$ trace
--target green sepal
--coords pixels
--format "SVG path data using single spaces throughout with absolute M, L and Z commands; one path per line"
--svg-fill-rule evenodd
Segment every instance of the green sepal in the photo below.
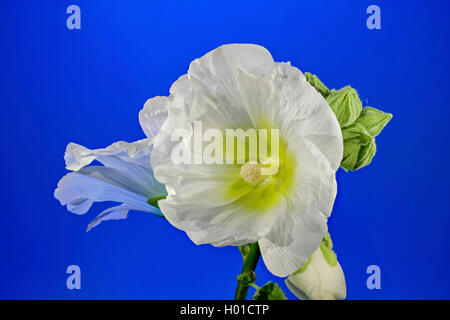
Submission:
M 376 147 L 375 140 L 366 129 L 364 126 L 358 123 L 354 123 L 351 125 L 342 129 L 342 131 L 344 146 L 343 158 L 340 167 L 347 171 L 354 171 L 370 164 L 376 152 Z
M 304 264 L 303 266 L 293 273 L 293 275 L 299 274 L 304 272 L 310 263 L 311 261 L 311 256 Z
M 392 119 L 393 115 L 371 107 L 365 107 L 362 111 L 359 117 L 356 122 L 362 125 L 366 128 L 370 135 L 374 137 L 378 135 L 391 119 Z
M 317 76 L 308 72 L 307 72 L 304 74 L 308 83 L 311 84 L 325 99 L 330 94 L 330 90 L 323 84 Z
M 333 249 L 333 243 L 332 241 L 329 233 L 328 233 L 323 237 L 321 245 L 323 245 L 329 248 L 329 249 Z
M 320 246 L 321 251 L 325 259 L 330 266 L 333 267 L 337 265 L 337 257 L 333 250 L 332 251 L 333 246 L 330 235 L 328 233 L 322 240 L 322 242 Z
M 326 234 L 323 238 L 321 243 L 319 247 L 320 248 L 323 255 L 328 264 L 333 267 L 337 264 L 337 257 L 333 250 L 333 244 L 331 238 L 329 234 Z M 299 274 L 304 272 L 310 263 L 312 257 L 310 257 L 303 266 L 293 273 L 293 275 Z
M 153 206 L 159 209 L 158 201 L 166 198 L 168 196 L 157 196 L 159 197 L 154 197 L 147 200 L 147 203 L 152 206 Z
M 277 283 L 269 282 L 268 283 L 261 287 L 257 289 L 257 290 L 253 297 L 253 300 L 287 300 L 284 293 Z
M 331 108 L 335 114 L 341 128 L 351 125 L 359 116 L 362 110 L 362 103 L 355 89 L 351 88 L 349 85 L 337 91 L 333 89 L 329 94 L 326 99 Z

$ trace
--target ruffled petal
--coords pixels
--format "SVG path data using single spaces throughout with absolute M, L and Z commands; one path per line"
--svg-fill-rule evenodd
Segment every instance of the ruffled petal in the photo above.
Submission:
M 299 266 L 303 265 L 320 244 L 322 239 L 327 232 L 327 218 L 332 210 L 337 191 L 337 186 L 334 173 L 331 169 L 329 163 L 313 144 L 304 139 L 300 138 L 295 141 L 290 141 L 291 145 L 296 151 L 298 164 L 295 175 L 295 184 L 287 200 L 288 205 L 284 215 L 278 217 L 270 233 L 263 239 L 259 241 L 263 259 L 268 269 L 274 274 L 281 277 L 287 276 L 297 270 Z
M 262 46 L 251 44 L 227 44 L 219 47 L 209 52 L 200 58 L 194 60 L 191 64 L 188 72 L 192 77 L 196 78 L 204 84 L 209 87 L 219 84 L 228 89 L 231 96 L 236 95 L 232 92 L 236 89 L 236 71 L 240 68 L 252 73 L 258 75 L 268 72 L 275 67 L 275 63 L 269 51 Z
M 165 193 L 164 187 L 154 178 L 150 163 L 150 155 L 152 151 L 152 143 L 151 139 L 144 139 L 131 143 L 121 141 L 114 143 L 106 148 L 91 150 L 80 145 L 72 143 L 67 146 L 65 156 L 67 170 L 77 171 L 90 164 L 95 160 L 107 167 L 118 170 L 131 179 L 140 183 L 143 194 L 151 196 L 157 196 Z
M 150 197 L 148 190 L 138 181 L 131 179 L 124 173 L 115 169 L 105 167 L 93 166 L 83 168 L 79 171 L 70 173 L 64 176 L 58 183 L 57 189 L 55 191 L 54 196 L 60 201 L 61 205 L 67 205 L 68 210 L 77 214 L 85 214 L 89 209 L 93 202 L 112 201 L 132 205 L 142 211 L 154 212 L 153 207 L 146 202 Z
M 222 244 L 233 245 L 239 245 L 250 242 L 254 242 L 260 239 L 270 231 L 274 223 L 277 216 L 284 211 L 286 206 L 284 201 L 264 212 L 246 207 L 245 203 L 239 201 L 239 198 L 229 201 L 214 200 L 219 198 L 213 194 L 223 194 L 223 189 L 208 190 L 210 185 L 205 183 L 191 184 L 194 194 L 198 197 L 196 200 L 182 192 L 174 191 L 180 189 L 176 187 L 173 191 L 169 186 L 169 196 L 164 200 L 159 201 L 159 206 L 164 215 L 169 222 L 176 227 L 187 232 L 188 235 L 194 243 L 199 244 L 210 243 L 214 245 Z M 209 194 L 212 197 L 207 202 Z M 243 242 L 242 239 L 246 239 L 249 242 Z
M 297 140 L 299 136 L 309 141 L 323 156 L 329 164 L 331 170 L 335 171 L 339 168 L 343 154 L 343 144 L 342 133 L 336 117 L 326 101 L 306 80 L 301 71 L 287 63 L 277 63 L 275 68 L 261 77 L 256 76 L 242 69 L 238 73 L 238 77 L 240 92 L 254 126 L 261 127 L 268 123 L 274 128 L 280 129 L 280 134 L 288 140 Z M 284 106 L 281 108 L 274 108 L 274 106 Z
M 197 245 L 204 244 L 210 244 L 214 246 L 219 247 L 231 245 L 238 246 L 248 243 L 257 241 L 259 237 L 253 237 L 248 234 L 248 232 L 240 232 L 232 228 L 227 228 L 227 226 L 217 225 L 206 222 L 199 221 L 180 212 L 172 202 L 170 197 L 169 200 L 163 200 L 158 203 L 167 220 L 174 226 L 181 230 L 185 231 L 191 240 Z M 189 214 L 188 210 L 183 212 Z
M 86 230 L 86 232 L 90 231 L 93 228 L 99 225 L 101 222 L 109 220 L 117 220 L 126 219 L 128 214 L 130 210 L 142 211 L 140 207 L 137 207 L 126 204 L 121 205 L 109 208 L 101 212 L 94 220 L 90 222 Z M 158 216 L 163 217 L 162 213 L 156 208 L 153 208 L 154 212 L 151 212 Z
M 298 208 L 294 203 L 290 203 L 285 214 L 279 218 L 269 234 L 264 238 L 259 241 L 262 257 L 269 271 L 275 275 L 280 277 L 284 277 L 296 271 L 298 267 L 304 264 L 309 257 L 319 245 L 323 236 L 327 231 L 327 221 L 324 215 L 317 209 L 313 207 L 309 207 L 304 209 Z M 298 214 L 292 214 L 293 210 L 298 210 Z
M 147 137 L 151 138 L 155 137 L 158 133 L 163 123 L 167 118 L 167 106 L 171 98 L 169 97 L 164 97 L 158 96 L 147 100 L 143 108 L 139 113 L 139 121 L 142 128 Z
M 94 202 L 112 201 L 122 203 L 120 206 L 110 208 L 104 211 L 89 225 L 88 230 L 105 220 L 114 220 L 126 218 L 128 210 L 134 210 L 148 212 L 158 215 L 162 215 L 159 209 L 152 206 L 146 202 L 150 198 L 162 196 L 167 194 L 164 187 L 154 178 L 150 163 L 150 156 L 152 148 L 150 139 L 144 139 L 133 143 L 117 142 L 104 149 L 91 150 L 79 145 L 72 143 L 68 145 L 65 156 L 67 168 L 75 171 L 67 174 L 59 182 L 54 194 L 62 205 L 67 205 L 68 210 L 77 214 L 83 214 L 87 212 Z M 95 160 L 105 166 L 87 166 Z
M 249 123 L 249 116 L 244 107 L 239 91 L 237 79 L 238 70 L 242 69 L 252 74 L 259 75 L 270 71 L 276 66 L 270 53 L 263 47 L 251 44 L 227 44 L 219 47 L 191 63 L 188 73 L 188 83 L 182 78 L 183 84 L 174 84 L 171 92 L 175 97 L 180 96 L 186 97 L 193 94 L 192 101 L 187 105 L 188 109 L 186 113 L 189 118 L 203 121 L 206 127 L 210 121 L 215 122 L 210 127 L 219 128 L 247 128 Z
M 335 115 L 322 95 L 317 92 L 306 80 L 301 71 L 289 64 L 283 63 L 278 63 L 272 74 L 275 80 L 282 88 L 285 99 L 291 106 L 291 108 L 284 108 L 284 110 L 296 110 L 295 120 L 296 124 L 295 129 L 295 133 L 310 141 L 325 158 L 330 165 L 331 171 L 336 171 L 339 167 L 342 160 L 343 152 L 343 144 L 342 131 Z M 284 115 L 291 117 L 292 115 L 290 112 Z
M 86 232 L 90 231 L 94 227 L 99 225 L 102 221 L 113 220 L 117 220 L 126 219 L 129 211 L 130 210 L 130 206 L 123 204 L 121 205 L 109 208 L 101 212 L 94 220 L 89 223 Z
M 107 161 L 109 157 L 114 157 L 120 160 L 141 165 L 145 167 L 149 167 L 148 163 L 152 149 L 151 148 L 152 143 L 151 139 L 144 139 L 131 143 L 121 141 L 114 143 L 106 148 L 91 150 L 80 145 L 73 143 L 68 144 L 64 158 L 66 163 L 66 170 L 76 171 L 90 164 L 96 159 L 100 162 Z

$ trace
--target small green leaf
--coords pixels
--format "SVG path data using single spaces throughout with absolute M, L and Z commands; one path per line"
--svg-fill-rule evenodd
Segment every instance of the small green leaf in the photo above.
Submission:
M 321 93 L 324 98 L 325 98 L 330 94 L 330 90 L 321 82 L 317 76 L 308 72 L 307 72 L 303 75 L 305 75 L 307 82 L 311 84 L 319 93 Z
M 344 144 L 344 148 L 343 159 L 340 166 L 345 170 L 350 170 L 352 171 L 357 170 L 369 164 L 376 152 L 376 147 L 375 140 L 365 128 L 365 127 L 358 123 L 355 123 L 342 129 Z
M 349 85 L 337 91 L 332 90 L 326 99 L 331 108 L 335 114 L 340 124 L 341 128 L 351 125 L 359 116 L 362 110 L 362 103 L 355 89 L 351 88 Z
M 362 111 L 359 117 L 356 122 L 364 126 L 367 130 L 373 137 L 377 136 L 392 118 L 393 115 L 371 107 L 365 107 Z
M 333 267 L 337 265 L 337 257 L 333 250 L 332 249 L 333 245 L 329 234 L 327 234 L 322 240 L 322 242 L 320 246 L 320 248 L 325 259 L 330 266 Z
M 268 283 L 261 287 L 257 290 L 253 297 L 253 300 L 287 300 L 284 293 L 277 283 L 269 282 Z

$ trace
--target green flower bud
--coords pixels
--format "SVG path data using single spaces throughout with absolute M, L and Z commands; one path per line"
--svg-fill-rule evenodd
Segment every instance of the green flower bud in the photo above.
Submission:
M 305 265 L 287 278 L 285 282 L 290 291 L 300 299 L 309 300 L 338 300 L 345 299 L 346 295 L 346 286 L 344 273 L 332 249 L 332 243 L 328 234 L 322 241 L 321 245 L 313 254 Z
M 329 93 L 326 99 L 331 108 L 335 114 L 340 124 L 341 128 L 351 125 L 359 116 L 362 110 L 362 103 L 355 89 L 351 88 L 349 85 L 337 91 L 333 90 Z
M 372 159 L 376 152 L 376 145 L 374 137 L 378 135 L 392 118 L 392 114 L 383 112 L 377 109 L 370 107 L 362 108 L 362 103 L 355 89 L 347 86 L 337 91 L 333 89 L 330 91 L 319 79 L 316 75 L 306 72 L 305 75 L 306 79 L 327 101 L 337 118 L 341 127 L 344 143 L 344 152 L 341 167 L 345 170 L 357 170 L 371 163 Z M 307 262 L 303 267 L 307 267 Z
M 317 76 L 312 74 L 308 72 L 307 72 L 303 75 L 305 75 L 307 82 L 313 86 L 319 93 L 321 93 L 324 98 L 325 98 L 329 95 L 330 91 L 319 79 Z
M 359 117 L 356 122 L 364 126 L 367 130 L 373 137 L 377 136 L 392 118 L 393 114 L 383 112 L 380 110 L 370 107 L 365 107 L 362 111 Z
M 371 163 L 372 159 L 376 152 L 376 147 L 375 140 L 366 129 L 363 125 L 356 122 L 351 125 L 342 129 L 344 144 L 344 148 L 343 159 L 340 166 L 345 170 L 350 170 L 352 171 L 357 170 Z

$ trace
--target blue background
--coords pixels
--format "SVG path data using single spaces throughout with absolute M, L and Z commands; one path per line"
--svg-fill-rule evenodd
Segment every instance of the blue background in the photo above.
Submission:
M 187 71 L 190 61 L 225 43 L 242 42 L 258 43 L 269 49 L 277 61 L 290 61 L 302 70 L 316 73 L 330 87 L 338 88 L 349 84 L 358 89 L 364 103 L 394 114 L 394 119 L 377 139 L 378 152 L 370 166 L 353 173 L 338 172 L 338 197 L 329 223 L 337 254 L 346 276 L 349 299 L 450 299 L 449 255 L 449 103 L 450 99 L 449 52 L 450 3 L 446 1 L 374 1 L 154 1 L 1 1 L 0 5 L 0 103 L 1 107 L 0 130 L 1 153 L 0 162 L 0 298 L 13 299 L 112 299 L 227 299 L 233 297 L 236 277 L 241 267 L 241 256 L 235 247 L 215 248 L 208 245 L 196 246 L 185 235 L 164 220 L 145 213 L 132 213 L 127 220 L 106 222 L 89 233 L 85 232 L 86 225 L 106 204 L 97 205 L 86 215 L 78 216 L 68 212 L 52 195 L 58 181 L 65 173 L 63 154 L 67 143 L 76 142 L 91 148 L 104 147 L 117 140 L 133 141 L 144 137 L 136 117 L 147 98 L 167 94 L 171 83 Z M 66 289 L 66 267 L 72 264 L 80 265 L 82 274 L 82 290 Z M 81 6 L 82 30 L 67 30 L 66 9 L 71 3 Z M 382 30 L 368 30 L 366 9 L 372 3 L 381 7 Z M 368 290 L 366 269 L 371 263 L 381 267 L 381 290 Z M 284 280 L 272 277 L 261 261 L 257 268 L 258 284 L 276 280 L 285 290 Z

